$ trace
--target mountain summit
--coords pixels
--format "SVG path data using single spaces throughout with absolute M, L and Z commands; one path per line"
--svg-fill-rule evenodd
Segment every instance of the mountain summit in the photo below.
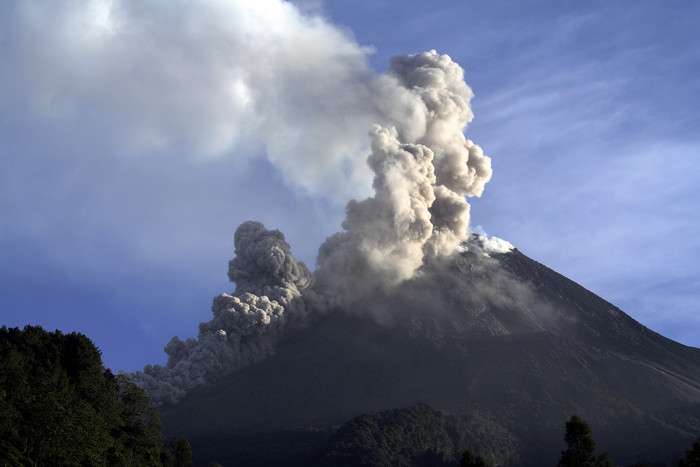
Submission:
M 554 465 L 562 449 L 563 423 L 575 412 L 590 423 L 600 450 L 608 451 L 613 462 L 624 465 L 640 460 L 673 466 L 700 433 L 700 349 L 683 346 L 644 327 L 616 307 L 568 279 L 511 248 L 486 249 L 483 237 L 473 236 L 455 255 L 428 260 L 412 278 L 390 288 L 382 287 L 348 301 L 285 333 L 273 355 L 211 384 L 190 391 L 181 402 L 160 408 L 167 433 L 187 436 L 197 456 L 237 465 L 306 465 L 316 462 L 332 465 L 334 460 L 320 457 L 324 442 L 344 423 L 363 414 L 426 404 L 446 416 L 458 418 L 467 436 L 470 450 L 485 452 L 495 465 Z M 499 449 L 497 438 L 510 449 Z M 420 425 L 420 418 L 408 418 Z

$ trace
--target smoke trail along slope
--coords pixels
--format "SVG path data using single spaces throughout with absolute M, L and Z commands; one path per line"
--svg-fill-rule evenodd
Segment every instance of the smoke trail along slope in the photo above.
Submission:
M 147 365 L 143 371 L 132 374 L 134 381 L 148 391 L 155 404 L 178 402 L 192 388 L 215 381 L 236 370 L 259 361 L 273 353 L 274 345 L 281 336 L 291 313 L 299 320 L 306 312 L 302 292 L 311 283 L 311 274 L 303 262 L 297 262 L 293 257 L 282 233 L 276 230 L 269 231 L 260 222 L 246 222 L 237 229 L 235 237 L 236 257 L 229 262 L 229 277 L 238 284 L 233 295 L 222 294 L 214 298 L 212 310 L 214 316 L 211 321 L 200 323 L 198 338 L 184 340 L 175 337 L 164 347 L 168 357 L 167 365 Z

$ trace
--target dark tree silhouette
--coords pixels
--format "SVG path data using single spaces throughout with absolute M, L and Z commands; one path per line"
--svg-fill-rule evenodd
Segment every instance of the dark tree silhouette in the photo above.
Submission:
M 564 438 L 568 448 L 562 452 L 557 467 L 614 467 L 607 457 L 607 452 L 597 457 L 594 455 L 595 449 L 595 442 L 592 437 L 590 428 L 588 424 L 574 413 L 566 424 Z
M 175 467 L 193 467 L 192 454 L 190 445 L 186 438 L 184 436 L 177 439 L 174 444 L 174 463 Z
M 464 452 L 459 464 L 459 467 L 489 467 L 482 455 L 476 455 L 469 449 Z
M 37 326 L 9 329 L 3 326 L 0 330 L 0 465 L 57 465 L 68 466 L 91 465 L 127 465 L 159 466 L 162 446 L 162 426 L 146 393 L 124 376 L 116 376 L 103 367 L 100 350 L 85 336 L 78 333 L 64 334 L 60 331 L 48 332 Z
M 679 467 L 700 467 L 700 439 L 698 439 L 691 448 L 686 450 L 686 457 L 679 462 Z

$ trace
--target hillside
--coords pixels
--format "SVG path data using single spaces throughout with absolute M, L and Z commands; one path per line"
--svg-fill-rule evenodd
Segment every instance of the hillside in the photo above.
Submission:
M 278 465 L 305 465 L 317 457 L 320 448 L 339 425 L 359 415 L 423 403 L 463 419 L 486 417 L 515 440 L 520 466 L 554 465 L 562 448 L 562 424 L 574 412 L 592 425 L 598 444 L 619 465 L 643 459 L 673 466 L 700 433 L 700 350 L 675 343 L 642 326 L 614 306 L 557 273 L 516 251 L 486 256 L 477 250 L 426 264 L 418 275 L 390 292 L 378 292 L 357 298 L 351 306 L 326 314 L 310 325 L 289 334 L 280 344 L 275 355 L 227 377 L 215 384 L 191 392 L 177 405 L 162 407 L 159 413 L 169 435 L 186 435 L 203 461 L 213 457 L 224 465 L 262 465 L 273 459 Z

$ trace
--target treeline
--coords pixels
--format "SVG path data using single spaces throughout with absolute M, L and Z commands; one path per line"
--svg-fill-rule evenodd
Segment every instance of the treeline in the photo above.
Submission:
M 493 467 L 518 464 L 527 459 L 519 459 L 516 441 L 508 432 L 487 418 L 473 413 L 469 415 L 469 420 L 436 410 L 425 404 L 419 404 L 403 409 L 396 409 L 363 415 L 351 420 L 338 429 L 323 446 L 320 455 L 314 465 L 321 467 L 400 466 L 463 467 Z M 564 425 L 563 440 L 567 448 L 561 452 L 556 467 L 615 467 L 606 452 L 596 455 L 596 445 L 588 422 L 573 414 Z M 700 467 L 700 439 L 686 453 L 686 457 L 679 462 L 679 467 Z M 639 461 L 626 467 L 659 467 L 659 465 Z
M 411 407 L 361 415 L 347 422 L 336 431 L 323 446 L 315 465 L 325 467 L 385 466 L 398 467 L 407 466 L 453 467 L 468 447 L 478 446 L 481 453 L 492 462 L 498 460 L 501 466 L 518 464 L 517 443 L 510 433 L 483 415 L 472 413 L 468 419 L 439 411 L 425 404 L 418 404 Z
M 574 413 L 565 425 L 564 441 L 567 447 L 562 452 L 556 467 L 615 467 L 613 463 L 609 460 L 607 452 L 595 456 L 596 444 L 592 436 L 592 430 L 586 421 Z M 475 454 L 470 450 L 466 450 L 460 461 L 459 467 L 492 467 L 481 454 Z M 686 450 L 686 457 L 679 462 L 679 467 L 700 467 L 700 438 L 690 449 Z M 629 467 L 656 467 L 641 461 L 626 466 Z
M 163 443 L 163 428 L 156 411 L 146 393 L 123 375 L 115 375 L 103 366 L 100 350 L 84 335 L 77 333 L 48 332 L 37 326 L 27 326 L 22 330 L 3 326 L 0 330 L 0 465 L 52 465 L 69 466 L 86 465 L 181 466 L 192 465 L 190 448 L 187 440 L 181 438 L 170 447 Z

